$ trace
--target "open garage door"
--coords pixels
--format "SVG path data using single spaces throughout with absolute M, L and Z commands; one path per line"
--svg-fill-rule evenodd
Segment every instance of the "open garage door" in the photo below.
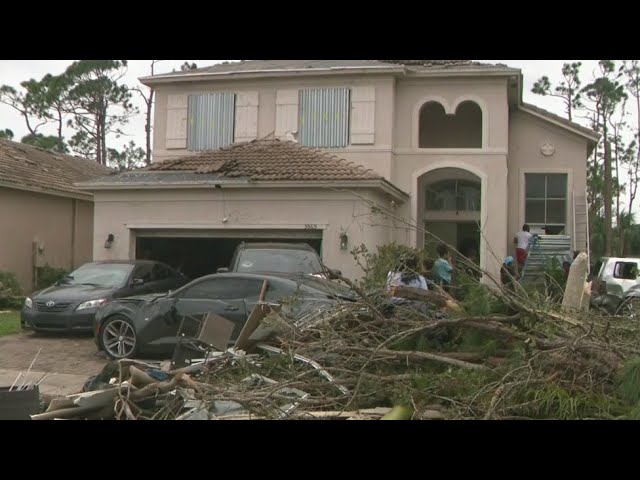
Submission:
M 310 245 L 321 255 L 322 241 L 322 230 L 195 230 L 136 230 L 136 259 L 150 259 L 164 262 L 178 269 L 192 279 L 216 272 L 219 267 L 228 267 L 232 256 L 238 244 L 242 242 L 263 242 L 306 243 Z

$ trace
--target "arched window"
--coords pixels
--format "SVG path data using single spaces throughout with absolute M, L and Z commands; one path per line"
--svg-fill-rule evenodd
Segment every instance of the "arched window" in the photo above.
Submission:
M 467 180 L 462 180 L 452 179 L 450 180 L 444 180 L 434 183 L 426 185 L 425 194 L 425 206 L 427 210 L 434 211 L 467 211 L 480 212 L 481 186 L 479 182 L 474 182 Z
M 447 114 L 443 106 L 439 102 L 431 101 L 426 103 L 421 107 L 419 117 L 419 148 L 482 148 L 482 110 L 474 101 L 463 101 L 457 107 L 454 115 Z

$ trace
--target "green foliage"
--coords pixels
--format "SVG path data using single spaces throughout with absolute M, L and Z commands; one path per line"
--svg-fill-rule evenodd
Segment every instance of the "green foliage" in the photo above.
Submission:
M 479 283 L 468 285 L 465 294 L 464 299 L 461 303 L 466 313 L 472 316 L 479 316 L 499 314 L 507 314 L 509 310 L 508 306 L 503 303 L 489 287 Z
M 556 384 L 551 384 L 535 389 L 530 389 L 525 392 L 524 401 L 529 402 L 522 413 L 534 418 L 563 420 L 576 419 L 609 417 L 615 405 L 611 399 L 601 395 L 585 393 L 573 393 Z
M 11 272 L 0 271 L 0 309 L 10 309 L 21 308 L 23 301 L 21 288 L 15 274 Z
M 627 403 L 640 405 L 640 357 L 636 357 L 627 361 L 619 373 L 616 384 L 616 390 L 619 396 Z
M 485 332 L 469 329 L 471 330 L 464 330 L 461 335 L 461 341 L 459 347 L 460 351 L 475 352 L 481 352 L 483 355 L 488 356 L 494 355 L 498 349 L 502 346 L 498 340 L 493 336 L 490 335 Z
M 2 284 L 2 288 L 0 290 L 1 291 L 9 290 L 10 295 L 21 295 L 21 288 L 17 279 L 16 275 L 12 272 L 0 271 L 0 284 Z
M 69 148 L 63 138 L 61 143 L 57 136 L 38 134 L 30 134 L 25 136 L 21 139 L 21 143 L 31 145 L 42 149 L 64 153 L 69 153 Z
M 564 270 L 558 258 L 553 257 L 548 259 L 545 268 L 545 276 L 546 296 L 555 301 L 561 301 L 563 297 L 566 284 L 566 279 Z
M 64 277 L 70 273 L 65 269 L 61 268 L 53 267 L 47 265 L 43 267 L 38 267 L 37 283 L 35 287 L 35 291 L 49 287 L 53 285 L 58 281 L 64 278 Z
M 5 130 L 0 130 L 0 139 L 11 140 L 12 140 L 14 136 L 13 132 L 9 129 L 3 129 Z
M 107 165 L 107 153 L 106 138 L 111 133 L 115 133 L 117 137 L 123 134 L 120 127 L 128 122 L 129 117 L 139 112 L 131 102 L 132 93 L 126 85 L 118 83 L 126 71 L 127 64 L 126 60 L 81 60 L 74 63 L 68 67 L 64 74 L 70 82 L 71 86 L 68 92 L 65 106 L 66 111 L 72 116 L 67 125 L 73 127 L 77 132 L 69 142 L 72 148 L 87 156 L 95 158 L 98 163 Z
M 186 61 L 180 66 L 181 71 L 185 71 L 194 70 L 198 68 L 197 64 L 193 62 L 191 63 L 190 63 L 187 61 Z
M 393 243 L 378 246 L 376 253 L 371 253 L 364 244 L 354 248 L 351 252 L 359 266 L 363 269 L 365 275 L 361 282 L 365 289 L 376 288 L 382 288 L 385 284 L 388 273 L 398 268 L 400 258 L 405 254 L 412 253 L 416 254 L 420 260 L 422 256 L 418 250 L 401 244 Z
M 20 330 L 20 316 L 19 312 L 15 311 L 10 311 L 12 312 L 0 313 L 0 337 L 7 335 L 18 333 Z
M 532 89 L 532 93 L 544 96 L 551 96 L 560 98 L 564 101 L 568 119 L 572 120 L 573 114 L 573 110 L 582 107 L 580 91 L 581 82 L 579 77 L 580 67 L 582 66 L 581 62 L 575 62 L 571 63 L 565 63 L 562 68 L 563 79 L 552 91 L 552 86 L 548 76 L 543 76 L 535 82 Z
M 110 166 L 116 168 L 120 171 L 125 171 L 144 166 L 146 157 L 146 151 L 142 148 L 136 146 L 134 141 L 130 141 L 123 151 L 119 152 L 114 149 L 108 149 L 108 162 Z

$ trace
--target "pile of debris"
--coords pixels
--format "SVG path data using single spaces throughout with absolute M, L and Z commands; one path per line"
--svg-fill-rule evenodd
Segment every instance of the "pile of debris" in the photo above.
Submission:
M 640 345 L 640 325 L 631 318 L 607 317 L 551 302 L 523 290 L 504 291 L 476 285 L 461 304 L 442 291 L 424 291 L 401 287 L 392 294 L 407 300 L 391 304 L 387 295 L 368 295 L 344 278 L 360 295 L 359 301 L 338 303 L 334 309 L 313 311 L 293 320 L 264 304 L 261 319 L 250 318 L 253 328 L 241 334 L 245 342 L 223 351 L 208 351 L 177 369 L 174 361 L 154 362 L 123 360 L 108 364 L 101 374 L 87 382 L 85 392 L 54 400 L 45 413 L 34 415 L 34 419 L 256 419 L 509 419 L 632 418 L 640 413 Z M 481 314 L 473 312 L 484 304 L 486 308 Z

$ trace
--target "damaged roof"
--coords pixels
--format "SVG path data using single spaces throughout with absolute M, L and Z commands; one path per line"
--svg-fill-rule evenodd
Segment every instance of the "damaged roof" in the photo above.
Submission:
M 341 182 L 358 183 L 375 182 L 384 185 L 386 189 L 395 191 L 400 197 L 409 197 L 406 193 L 401 191 L 375 172 L 355 163 L 324 152 L 318 149 L 301 146 L 296 142 L 269 137 L 246 142 L 237 143 L 221 149 L 201 152 L 155 163 L 147 167 L 82 183 L 83 187 L 114 185 L 135 187 L 135 184 L 152 184 L 160 186 L 179 183 L 184 184 L 242 184 L 266 182 L 318 182 Z
M 322 181 L 376 179 L 382 178 L 369 169 L 314 148 L 305 147 L 291 141 L 268 138 L 233 144 L 224 148 L 185 156 L 153 164 L 147 170 L 166 171 L 192 171 L 198 173 L 219 173 L 226 177 L 242 177 L 254 181 L 311 180 Z
M 356 69 L 366 69 L 405 72 L 423 72 L 447 69 L 458 71 L 506 70 L 520 71 L 501 64 L 493 64 L 476 62 L 471 60 L 243 60 L 236 62 L 224 62 L 205 67 L 184 71 L 178 71 L 139 78 L 144 83 L 149 83 L 156 79 L 176 77 L 187 77 L 217 75 L 269 73 L 280 73 L 310 71 Z
M 54 194 L 87 196 L 86 192 L 75 187 L 74 183 L 93 179 L 109 174 L 111 169 L 84 158 L 58 153 L 21 143 L 5 140 L 0 140 L 0 184 L 6 187 Z

